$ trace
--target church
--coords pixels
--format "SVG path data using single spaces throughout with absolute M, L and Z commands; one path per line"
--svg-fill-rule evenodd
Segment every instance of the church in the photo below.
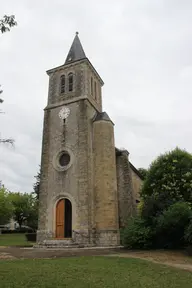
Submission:
M 142 178 L 139 172 L 129 161 L 129 154 L 127 150 L 116 148 L 114 140 L 114 123 L 107 113 L 102 108 L 102 88 L 104 82 L 86 55 L 77 32 L 65 61 L 61 66 L 48 70 L 49 84 L 47 105 L 44 110 L 44 119 L 41 164 L 41 173 L 39 203 L 39 215 L 37 237 L 37 245 L 49 247 L 62 247 L 74 245 L 83 246 L 99 246 L 103 247 L 116 246 L 120 245 L 120 228 L 124 226 L 129 218 L 136 213 L 136 206 L 139 199 L 139 192 L 142 182 Z

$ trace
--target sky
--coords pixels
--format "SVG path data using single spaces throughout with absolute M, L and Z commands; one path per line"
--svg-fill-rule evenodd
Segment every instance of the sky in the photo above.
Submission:
M 17 27 L 11 29 L 11 32 L 0 35 L 0 84 L 2 85 L 4 102 L 0 107 L 5 113 L 0 115 L 0 134 L 2 138 L 11 137 L 15 138 L 15 148 L 5 145 L 0 145 L 0 179 L 7 188 L 12 191 L 31 192 L 40 163 L 43 122 L 43 110 L 46 106 L 48 91 L 48 77 L 45 71 L 63 64 L 77 30 L 86 54 L 104 81 L 103 94 L 103 107 L 115 124 L 115 138 L 116 146 L 120 148 L 126 148 L 130 154 L 129 158 L 134 166 L 147 168 L 154 159 L 160 154 L 173 149 L 177 146 L 192 153 L 192 35 L 191 31 L 192 23 L 192 0 L 102 0 L 96 2 L 92 0 L 32 0 L 0 0 L 0 18 L 5 14 L 14 14 L 18 23 Z

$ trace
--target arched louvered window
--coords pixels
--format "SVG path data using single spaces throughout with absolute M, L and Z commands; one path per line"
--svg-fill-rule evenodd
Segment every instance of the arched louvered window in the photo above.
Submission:
M 91 77 L 91 94 L 93 98 L 93 77 Z
M 73 90 L 73 84 L 74 86 L 73 79 L 73 73 L 69 73 L 68 76 L 68 88 L 69 92 L 72 92 Z
M 65 93 L 65 75 L 61 75 L 60 80 L 60 92 L 61 94 Z
M 97 83 L 95 81 L 94 86 L 94 94 L 96 100 L 97 98 Z

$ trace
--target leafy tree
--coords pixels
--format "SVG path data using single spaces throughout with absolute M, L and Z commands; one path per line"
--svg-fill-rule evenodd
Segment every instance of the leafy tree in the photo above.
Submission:
M 36 196 L 37 201 L 39 198 L 40 183 L 41 172 L 41 168 L 40 167 L 39 171 L 36 176 L 34 176 L 36 180 L 36 181 L 33 186 L 34 193 Z
M 144 180 L 145 180 L 147 176 L 148 170 L 144 168 L 138 168 L 138 170 L 141 175 L 143 179 Z
M 186 245 L 192 246 L 192 219 L 192 155 L 184 150 L 177 148 L 172 151 L 159 156 L 150 166 L 141 191 L 141 204 L 138 209 L 139 215 L 128 223 L 123 233 L 124 245 L 130 248 L 182 248 Z
M 37 200 L 32 196 L 31 200 L 31 204 L 28 216 L 26 220 L 26 222 L 27 226 L 31 227 L 33 230 L 37 230 L 38 222 L 38 200 Z
M 15 16 L 13 15 L 7 16 L 9 15 L 4 15 L 2 19 L 0 19 L 0 32 L 3 33 L 10 31 L 10 28 L 16 26 L 17 24 L 17 22 L 15 20 Z M 11 138 L 7 138 L 9 139 L 0 139 L 0 143 L 6 143 L 13 144 L 14 142 L 15 141 Z M 0 104 L 4 103 L 3 102 L 3 100 L 1 97 L 0 99 Z M 0 89 L 0 94 L 2 94 L 3 90 Z M 0 113 L 2 113 L 1 110 Z
M 38 209 L 38 202 L 35 197 L 33 193 L 27 194 L 29 193 L 22 193 L 16 192 L 18 193 L 9 193 L 9 198 L 13 206 L 13 217 L 15 221 L 19 224 L 21 230 L 21 226 L 25 224 L 26 225 L 34 229 L 38 228 L 37 227 Z
M 0 29 L 1 33 L 4 33 L 10 31 L 10 28 L 16 26 L 17 24 L 17 22 L 15 20 L 15 16 L 13 15 L 7 16 L 9 15 L 4 15 L 2 19 L 0 19 Z
M 3 186 L 1 189 L 0 187 L 0 225 L 4 225 L 8 223 L 11 218 L 13 214 L 13 207 L 11 201 L 9 199 L 9 195 L 7 191 Z
M 31 207 L 31 195 L 26 193 L 24 194 L 18 192 L 16 193 L 11 193 L 9 194 L 9 198 L 13 205 L 13 216 L 14 220 L 18 223 L 20 228 L 26 221 L 29 216 L 29 214 Z
M 177 201 L 183 201 L 192 202 L 192 155 L 184 150 L 177 148 L 172 151 L 159 156 L 151 165 L 148 171 L 146 179 L 142 188 L 141 194 L 144 198 L 151 195 L 156 196 L 166 193 L 166 201 L 172 201 L 173 203 Z

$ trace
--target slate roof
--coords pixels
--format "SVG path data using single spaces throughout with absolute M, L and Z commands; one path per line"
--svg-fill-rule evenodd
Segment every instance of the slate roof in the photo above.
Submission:
M 86 58 L 85 52 L 84 51 L 82 45 L 78 36 L 78 32 L 76 32 L 76 35 L 70 48 L 69 52 L 65 61 L 65 64 L 69 64 L 69 63 L 84 59 Z

